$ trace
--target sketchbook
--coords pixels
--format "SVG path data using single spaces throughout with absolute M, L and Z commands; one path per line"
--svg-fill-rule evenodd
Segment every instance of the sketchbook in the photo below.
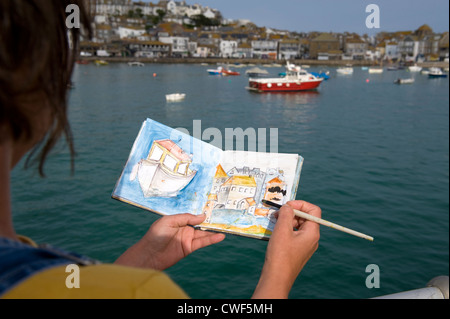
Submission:
M 161 215 L 171 215 L 183 213 L 200 214 L 205 213 L 207 217 L 203 223 L 196 227 L 206 230 L 222 232 L 262 239 L 268 239 L 272 233 L 276 220 L 273 215 L 276 209 L 264 206 L 260 200 L 266 199 L 282 205 L 296 196 L 303 162 L 303 158 L 297 154 L 288 154 L 222 150 L 212 145 L 150 119 L 146 119 L 142 125 L 123 170 L 112 193 L 112 198 L 125 202 Z

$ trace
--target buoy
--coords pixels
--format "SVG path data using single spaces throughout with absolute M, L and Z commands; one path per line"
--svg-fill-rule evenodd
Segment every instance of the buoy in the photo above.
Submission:
M 156 77 L 158 75 L 155 73 L 153 73 L 153 77 Z
M 371 81 L 368 79 L 366 79 L 366 83 L 369 83 Z

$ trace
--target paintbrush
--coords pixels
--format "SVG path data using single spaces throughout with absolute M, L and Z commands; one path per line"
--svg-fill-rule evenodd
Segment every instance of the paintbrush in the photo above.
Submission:
M 353 230 L 336 224 L 322 219 L 301 211 L 294 209 L 293 210 L 295 215 L 301 218 L 318 223 L 318 224 L 326 226 L 358 237 L 371 241 L 375 240 L 374 239 L 373 237 L 367 235 Z M 276 203 L 266 200 L 262 200 L 262 203 L 268 206 L 269 206 L 280 209 L 283 206 Z

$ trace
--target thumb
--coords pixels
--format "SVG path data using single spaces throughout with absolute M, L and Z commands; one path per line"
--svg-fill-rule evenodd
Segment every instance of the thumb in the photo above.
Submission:
M 183 214 L 180 214 L 171 216 L 171 223 L 170 223 L 172 227 L 183 227 L 189 225 L 193 225 L 191 226 L 197 225 L 201 223 L 205 220 L 206 216 L 206 214 L 195 215 L 187 213 Z

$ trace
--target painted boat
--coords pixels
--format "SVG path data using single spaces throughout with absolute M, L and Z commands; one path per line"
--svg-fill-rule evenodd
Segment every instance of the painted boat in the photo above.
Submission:
M 324 79 L 323 78 L 319 78 L 307 72 L 300 67 L 287 63 L 286 70 L 287 68 L 286 75 L 280 78 L 249 78 L 249 83 L 248 90 L 258 92 L 293 92 L 311 90 L 318 88 Z
M 192 163 L 192 155 L 188 155 L 172 140 L 167 139 L 163 140 L 154 141 L 147 158 L 140 160 L 134 167 L 130 176 L 130 180 L 138 179 L 139 184 L 143 193 L 144 197 L 174 197 L 191 182 L 197 172 L 189 167 Z

